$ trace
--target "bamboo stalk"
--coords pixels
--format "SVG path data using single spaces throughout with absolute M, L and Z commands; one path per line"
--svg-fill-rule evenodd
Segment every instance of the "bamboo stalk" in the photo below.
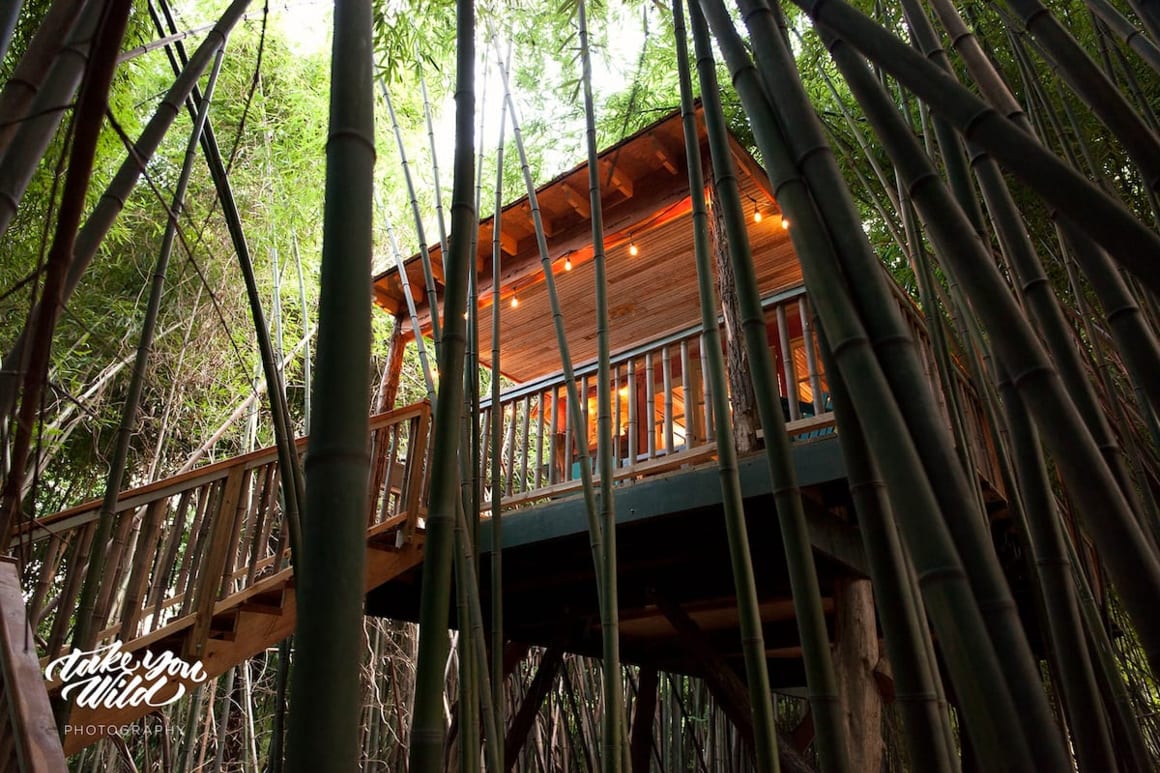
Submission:
M 815 307 L 832 342 L 836 363 L 849 382 L 858 412 L 867 421 L 866 432 L 876 458 L 892 460 L 882 470 L 899 517 L 905 519 L 903 532 L 923 581 L 923 590 L 939 638 L 958 643 L 948 647 L 948 662 L 974 735 L 997 766 L 1030 767 L 1030 752 L 1021 733 L 1011 734 L 1011 728 L 1018 727 L 1013 703 L 1007 691 L 995 687 L 1004 684 L 997 657 L 945 523 L 928 515 L 940 509 L 882 369 L 870 348 L 866 331 L 853 312 L 855 308 L 837 274 L 830 236 L 821 228 L 812 199 L 780 135 L 763 92 L 753 89 L 754 81 L 742 70 L 735 72 L 735 80 L 761 148 L 778 201 L 794 226 L 790 230 Z
M 212 97 L 224 55 L 224 47 L 216 52 L 203 100 L 186 148 L 185 157 L 178 177 L 150 287 L 146 311 L 142 322 L 135 362 L 105 485 L 105 494 L 98 518 L 101 524 L 96 535 L 97 545 L 102 546 L 107 542 L 115 517 L 114 509 L 120 493 L 131 440 L 137 424 L 137 417 L 147 366 L 153 343 L 166 275 L 194 159 L 207 118 Z M 95 617 L 96 595 L 105 570 L 105 550 L 99 550 L 89 566 L 78 609 L 78 622 L 73 645 L 82 650 L 91 650 L 97 633 L 104 628 L 106 621 Z
M 753 716 L 755 754 L 759 770 L 769 773 L 779 771 L 775 723 L 753 567 L 745 524 L 745 517 L 727 396 L 724 358 L 717 330 L 716 301 L 713 286 L 712 256 L 708 239 L 709 220 L 705 200 L 699 140 L 693 104 L 692 86 L 681 0 L 674 0 L 673 13 L 681 96 L 686 161 L 693 204 L 694 242 L 702 323 L 705 334 L 702 345 L 707 354 L 707 372 L 714 401 L 715 436 L 719 439 L 718 465 L 734 580 L 737 591 L 742 644 Z M 710 139 L 718 191 L 724 181 L 719 166 L 726 161 L 720 157 L 722 136 L 713 67 L 705 24 L 695 6 L 690 7 L 702 96 Z M 728 241 L 732 247 L 739 234 L 731 229 Z M 736 196 L 736 184 L 734 179 L 732 193 Z M 778 500 L 780 514 L 784 502 Z M 739 284 L 747 278 L 738 275 Z M 776 478 L 778 488 L 784 482 Z
M 293 702 L 289 718 L 289 771 L 347 771 L 356 766 L 359 752 L 359 668 L 361 648 L 367 500 L 370 386 L 367 366 L 370 350 L 370 268 L 372 248 L 374 140 L 371 10 L 368 0 L 340 0 L 335 7 L 331 94 L 319 320 L 318 371 L 309 443 L 303 547 L 295 572 L 298 615 L 295 637 L 297 664 L 292 673 Z
M 582 72 L 581 77 L 585 111 L 590 213 L 595 281 L 598 365 L 597 378 L 597 456 L 600 473 L 600 519 L 603 532 L 603 555 L 594 568 L 604 574 L 599 584 L 605 709 L 602 730 L 602 770 L 612 773 L 622 770 L 625 753 L 625 710 L 621 684 L 618 599 L 617 592 L 616 512 L 613 491 L 614 458 L 610 356 L 610 323 L 599 160 L 596 142 L 596 126 L 592 87 L 592 74 L 585 0 L 577 0 L 578 26 Z
M 456 141 L 453 168 L 452 227 L 446 262 L 444 308 L 452 311 L 444 316 L 443 343 L 439 358 L 440 384 L 433 425 L 431 481 L 420 607 L 420 639 L 409 755 L 410 769 L 416 773 L 439 770 L 442 764 L 443 718 L 442 714 L 443 670 L 449 647 L 446 625 L 450 599 L 450 585 L 459 494 L 457 482 L 461 427 L 459 420 L 464 384 L 465 321 L 457 310 L 466 308 L 468 277 L 474 262 L 470 251 L 477 222 L 472 200 L 474 135 L 475 9 L 471 0 L 458 0 L 457 7 L 457 48 L 455 132 Z

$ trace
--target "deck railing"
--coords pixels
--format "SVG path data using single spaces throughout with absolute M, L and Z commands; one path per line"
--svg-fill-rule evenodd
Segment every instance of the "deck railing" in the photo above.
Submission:
M 705 460 L 715 455 L 716 441 L 702 327 L 694 326 L 621 352 L 611 358 L 613 469 L 617 480 L 648 475 Z M 500 500 L 504 508 L 526 505 L 580 488 L 580 446 L 587 447 L 595 478 L 599 469 L 596 438 L 597 366 L 591 362 L 575 370 L 583 420 L 578 428 L 573 423 L 563 376 L 552 376 L 511 389 L 502 395 L 497 410 L 488 399 L 481 402 L 481 478 L 485 489 L 484 510 L 491 509 L 491 411 L 501 411 Z M 834 423 L 827 379 L 821 364 L 815 325 L 804 287 L 776 294 L 764 301 L 768 337 L 778 377 L 783 412 L 792 441 L 803 442 L 833 433 Z M 971 456 L 983 479 L 1001 492 L 1000 477 L 978 396 L 962 368 L 955 367 L 955 390 L 965 418 L 965 432 Z M 951 418 L 939 379 L 925 319 L 900 289 L 896 298 L 916 344 L 922 364 L 948 428 Z
M 616 354 L 611 358 L 612 430 L 615 450 L 613 468 L 618 479 L 652 474 L 712 457 L 716 449 L 711 393 L 701 326 L 694 326 Z M 596 456 L 597 366 L 592 363 L 575 369 L 583 421 L 576 427 L 567 406 L 567 393 L 562 376 L 549 377 L 510 390 L 499 398 L 503 429 L 500 458 L 501 486 L 500 497 L 505 509 L 580 488 L 580 445 L 587 447 L 595 471 L 599 468 Z M 802 441 L 827 431 L 833 424 L 827 388 L 804 288 L 795 288 L 765 300 L 766 318 L 771 327 L 770 344 L 778 371 L 783 409 L 792 437 Z M 481 403 L 482 462 L 480 472 L 485 488 L 485 509 L 490 508 L 490 430 L 493 407 L 489 399 Z
M 98 587 L 95 613 L 100 641 L 116 638 L 128 643 L 143 637 L 158 638 L 166 632 L 193 625 L 192 643 L 205 641 L 216 606 L 286 567 L 289 557 L 288 534 L 279 493 L 280 472 L 275 449 L 269 448 L 211 465 L 122 494 L 115 508 L 113 536 L 107 545 L 94 546 L 101 503 L 95 500 L 39 521 L 18 534 L 10 548 L 24 559 L 28 610 L 42 655 L 52 659 L 61 654 L 70 638 L 84 576 L 94 548 L 105 552 L 105 568 Z M 371 419 L 371 481 L 367 527 L 369 535 L 403 525 L 405 534 L 414 529 L 422 501 L 430 414 L 429 405 L 423 402 Z

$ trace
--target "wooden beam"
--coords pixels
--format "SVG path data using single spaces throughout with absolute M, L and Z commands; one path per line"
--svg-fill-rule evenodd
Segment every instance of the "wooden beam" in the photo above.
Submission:
M 649 137 L 654 147 L 654 154 L 664 168 L 671 174 L 677 174 L 678 170 L 678 166 L 675 162 L 676 155 L 655 132 L 650 132 Z
M 503 231 L 501 226 L 500 236 L 499 239 L 502 251 L 507 254 L 513 256 L 518 253 L 518 240 L 510 234 Z
M 632 773 L 650 773 L 650 754 L 653 738 L 653 726 L 657 705 L 657 690 L 659 683 L 659 673 L 655 667 L 641 667 L 637 696 L 634 707 L 630 737 L 630 757 Z
M 628 177 L 620 172 L 612 162 L 608 160 L 602 160 L 601 165 L 607 169 L 604 179 L 610 182 L 611 186 L 621 192 L 627 199 L 633 196 L 634 188 L 633 181 Z
M 568 204 L 582 217 L 586 219 L 590 217 L 591 211 L 589 197 L 580 193 L 567 182 L 562 182 L 561 186 Z
M 545 650 L 531 684 L 518 712 L 514 718 L 505 740 L 504 749 L 505 758 L 504 762 L 505 770 L 513 769 L 535 719 L 562 663 L 563 655 L 562 647 L 554 646 Z

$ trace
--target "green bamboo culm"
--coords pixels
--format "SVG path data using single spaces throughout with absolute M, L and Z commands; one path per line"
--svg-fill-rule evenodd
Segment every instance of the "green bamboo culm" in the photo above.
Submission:
M 602 770 L 613 773 L 622 769 L 625 737 L 623 722 L 624 711 L 619 650 L 616 537 L 616 518 L 613 494 L 614 454 L 612 427 L 610 348 L 610 326 L 598 151 L 596 141 L 596 125 L 592 91 L 592 76 L 585 0 L 578 0 L 579 35 L 586 128 L 586 139 L 595 285 L 598 357 L 597 391 L 598 395 L 598 461 L 600 473 L 600 515 L 604 541 L 600 611 L 603 652 L 603 677 L 605 709 L 603 719 Z
M 1000 671 L 999 660 L 944 520 L 930 517 L 941 509 L 898 405 L 860 319 L 833 251 L 834 243 L 794 162 L 773 110 L 753 66 L 738 48 L 735 35 L 721 38 L 736 87 L 760 148 L 777 201 L 793 225 L 790 232 L 814 306 L 833 348 L 835 362 L 846 381 L 874 457 L 883 461 L 881 471 L 913 561 L 931 621 L 943 646 L 949 672 L 958 695 L 960 712 L 985 763 L 995 770 L 1032 770 L 1031 751 L 1022 733 L 1010 730 L 1019 727 L 1014 706 Z
M 492 301 L 490 411 L 490 442 L 492 453 L 490 472 L 491 506 L 491 556 L 492 694 L 498 717 L 504 717 L 503 644 L 502 523 L 502 508 L 499 501 L 502 488 L 500 460 L 502 451 L 503 413 L 501 402 L 501 311 L 500 278 L 502 253 L 501 238 L 501 226 L 503 203 L 503 184 L 504 150 L 507 112 L 501 104 L 501 119 L 496 157 L 496 175 L 492 246 L 492 276 L 491 297 Z M 499 758 L 504 759 L 504 738 L 501 732 L 495 739 Z M 501 722 L 500 728 L 507 726 Z
M 104 545 L 110 538 L 115 520 L 115 508 L 120 492 L 130 444 L 137 422 L 137 414 L 159 314 L 165 280 L 188 185 L 202 132 L 208 118 L 209 108 L 224 54 L 224 48 L 219 48 L 214 60 L 200 108 L 197 113 L 175 189 L 152 278 L 146 311 L 142 323 L 134 365 L 115 446 L 105 484 L 105 493 L 98 519 L 98 530 L 93 544 Z M 99 632 L 104 629 L 107 619 L 106 601 L 100 604 L 96 594 L 101 583 L 105 566 L 106 550 L 96 550 L 87 569 L 78 608 L 74 647 L 83 650 L 91 649 Z
M 916 771 L 954 771 L 956 766 L 945 725 L 948 719 L 941 715 L 936 686 L 937 664 L 927 655 L 925 638 L 929 637 L 920 600 L 912 594 L 905 557 L 890 507 L 889 498 L 850 398 L 823 333 L 819 332 L 819 346 L 828 378 L 844 461 L 875 591 L 875 598 L 895 683 L 895 699 L 898 703 L 911 763 Z
M 444 729 L 443 709 L 444 669 L 449 648 L 448 623 L 456 514 L 460 503 L 458 456 L 461 432 L 459 413 L 462 409 L 464 358 L 466 347 L 466 321 L 455 311 L 444 316 L 442 349 L 439 358 L 440 388 L 434 414 L 430 492 L 420 606 L 420 639 L 415 681 L 415 700 L 412 716 L 409 768 L 416 773 L 433 773 L 442 769 Z M 457 61 L 455 101 L 455 140 L 451 218 L 444 301 L 444 309 L 465 309 L 469 271 L 473 269 L 472 231 L 478 226 L 473 201 L 474 149 L 475 12 L 472 0 L 457 0 Z
M 794 602 L 795 615 L 801 641 L 821 769 L 825 771 L 848 771 L 850 766 L 841 707 L 810 538 L 792 460 L 773 361 L 734 168 L 728 145 L 728 136 L 721 107 L 707 24 L 700 8 L 709 16 L 725 11 L 721 4 L 705 3 L 691 8 L 690 14 L 718 201 L 723 216 L 741 311 L 745 346 L 748 352 L 760 421 L 764 432 L 766 454 Z M 795 384 L 787 384 L 787 401 L 798 401 Z M 733 557 L 735 580 L 744 569 L 736 552 Z M 723 38 L 715 23 L 719 43 Z M 719 445 L 728 439 L 718 435 Z M 743 559 L 752 569 L 748 555 Z
M 893 130 L 891 125 L 900 120 L 894 108 L 871 101 L 873 83 L 866 79 L 867 91 L 862 103 L 887 150 L 912 188 L 915 203 L 944 259 L 946 268 L 957 277 L 992 337 L 992 343 L 1024 399 L 1083 514 L 1093 526 L 1091 531 L 1117 588 L 1137 627 L 1153 668 L 1160 667 L 1160 621 L 1149 610 L 1160 593 L 1160 565 L 1130 507 L 1061 382 L 1056 371 L 978 238 L 948 196 L 911 133 Z M 837 55 L 841 40 L 830 45 Z
M 512 123 L 513 134 L 530 207 L 553 320 L 565 383 L 568 413 L 574 427 L 583 428 L 585 423 L 563 318 L 540 208 L 511 92 L 507 66 L 499 60 L 499 67 L 505 90 L 505 99 Z M 590 547 L 594 563 L 598 599 L 603 599 L 603 526 L 599 518 L 593 480 L 593 473 L 587 443 L 580 441 L 577 445 L 582 487 L 589 532 Z M 495 46 L 494 34 L 490 35 Z
M 351 771 L 359 766 L 361 714 L 360 668 L 364 638 L 363 623 L 369 459 L 367 444 L 369 430 L 371 325 L 370 314 L 375 145 L 371 0 L 335 0 L 329 134 L 328 139 L 316 376 L 309 444 L 305 462 L 306 482 L 302 551 L 296 567 L 298 617 L 288 733 L 288 771 Z
M 430 300 L 428 307 L 430 315 L 432 335 L 437 359 L 441 342 L 441 332 L 434 275 L 423 223 L 401 129 L 399 125 L 385 80 L 380 80 L 380 89 L 386 106 L 398 149 L 405 180 L 418 241 L 420 258 L 423 270 L 427 296 Z
M 703 335 L 710 384 L 724 516 L 734 564 L 735 579 L 753 716 L 755 756 L 761 773 L 776 773 L 779 769 L 776 725 L 764 651 L 764 643 L 745 522 L 744 502 L 741 489 L 731 422 L 724 359 L 718 329 L 712 255 L 709 240 L 709 220 L 705 197 L 705 186 L 696 121 L 682 1 L 673 0 L 673 15 L 687 167 L 692 201 L 693 232 Z

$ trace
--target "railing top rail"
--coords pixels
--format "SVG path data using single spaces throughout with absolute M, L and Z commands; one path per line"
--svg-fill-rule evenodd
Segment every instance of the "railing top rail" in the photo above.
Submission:
M 702 331 L 702 325 L 698 323 L 671 332 L 656 339 L 636 344 L 610 356 L 610 365 L 615 366 L 633 359 L 647 352 L 679 341 Z M 557 371 L 550 374 L 516 386 L 501 394 L 500 399 L 501 403 L 536 393 L 544 388 L 563 381 L 563 371 Z M 772 294 L 762 300 L 762 308 L 767 309 L 807 294 L 803 284 Z M 598 369 L 598 361 L 592 360 L 574 367 L 574 376 L 578 378 L 596 373 Z M 480 409 L 491 407 L 491 397 L 485 397 L 480 400 Z M 718 314 L 718 325 L 723 324 L 723 317 Z
M 238 468 L 249 469 L 261 466 L 277 459 L 276 447 L 267 447 L 205 466 L 197 469 L 122 492 L 119 496 L 114 513 L 119 513 L 227 477 L 231 471 Z M 9 550 L 29 539 L 36 541 L 49 537 L 56 533 L 83 525 L 96 518 L 102 503 L 101 499 L 95 499 L 23 525 L 12 538 Z M 371 417 L 369 427 L 370 431 L 430 413 L 430 404 L 426 399 L 416 403 Z M 296 438 L 296 444 L 300 450 L 306 445 L 308 437 Z

